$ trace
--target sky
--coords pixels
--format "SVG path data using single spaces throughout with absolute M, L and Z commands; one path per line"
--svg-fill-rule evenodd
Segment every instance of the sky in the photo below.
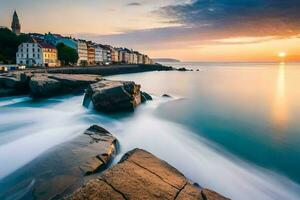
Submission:
M 13 10 L 17 10 L 22 27 L 22 32 L 32 32 L 45 33 L 50 32 L 92 40 L 99 43 L 110 44 L 117 47 L 122 46 L 135 49 L 148 54 L 151 58 L 174 58 L 184 61 L 249 61 L 253 62 L 260 61 L 280 61 L 279 53 L 286 52 L 286 61 L 300 61 L 300 0 L 162 0 L 88 0 L 0 0 L 0 26 L 10 26 Z

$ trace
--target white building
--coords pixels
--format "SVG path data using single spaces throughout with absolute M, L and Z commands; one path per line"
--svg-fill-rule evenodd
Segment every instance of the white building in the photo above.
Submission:
M 32 40 L 26 43 L 22 43 L 18 48 L 18 52 L 16 54 L 16 63 L 19 65 L 33 66 L 54 67 L 58 66 L 57 53 L 57 51 L 55 47 L 46 43 L 38 41 L 34 39 L 30 39 Z
M 96 44 L 98 45 L 94 45 L 95 51 L 95 63 L 99 65 L 99 64 L 103 64 L 104 62 L 104 56 L 105 52 L 104 52 L 105 50 L 101 47 L 103 46 Z
M 78 65 L 87 65 L 88 61 L 88 49 L 86 41 L 81 40 L 77 40 L 77 51 L 79 59 L 78 60 Z

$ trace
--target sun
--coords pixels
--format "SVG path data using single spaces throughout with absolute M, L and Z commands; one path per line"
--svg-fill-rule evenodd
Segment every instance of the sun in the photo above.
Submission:
M 287 52 L 279 52 L 278 55 L 278 57 L 283 58 L 285 58 L 287 54 L 285 53 Z

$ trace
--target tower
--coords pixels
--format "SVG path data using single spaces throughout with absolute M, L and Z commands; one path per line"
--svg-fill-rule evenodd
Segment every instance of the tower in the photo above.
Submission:
M 11 27 L 13 32 L 17 35 L 20 35 L 21 31 L 21 27 L 18 16 L 16 11 L 14 11 L 12 23 Z

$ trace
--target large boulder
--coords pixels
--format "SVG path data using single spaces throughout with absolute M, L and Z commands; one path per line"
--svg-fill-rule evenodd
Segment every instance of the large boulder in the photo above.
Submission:
M 29 87 L 30 73 L 27 73 L 20 72 L 16 73 L 12 73 L 6 74 L 0 76 L 0 88 L 4 89 L 2 90 L 5 91 L 10 91 L 12 92 L 1 92 L 2 94 L 2 96 L 9 96 L 13 95 L 24 94 L 28 93 Z
M 80 75 L 62 74 L 54 74 L 56 75 L 50 74 L 35 74 L 31 79 L 29 83 L 30 91 L 31 96 L 34 98 L 42 98 L 49 97 L 62 94 L 74 93 L 78 93 L 82 92 L 87 88 L 89 84 L 94 83 L 101 80 L 101 77 L 96 75 L 88 75 L 84 74 Z
M 72 195 L 71 199 L 76 200 L 92 200 L 115 199 L 138 200 L 161 200 L 159 199 L 172 200 L 176 199 L 179 200 L 226 200 L 228 199 L 212 191 L 198 187 L 198 186 L 187 179 L 184 175 L 164 161 L 163 161 L 146 151 L 140 149 L 136 149 L 125 154 L 119 163 L 113 167 L 105 171 L 98 177 L 89 181 L 85 184 Z
M 86 91 L 84 101 L 84 105 L 88 105 L 91 100 L 95 109 L 101 112 L 105 112 L 107 113 L 111 112 L 126 111 L 133 111 L 135 107 L 137 107 L 141 102 L 141 98 L 140 85 L 138 85 L 133 82 L 119 81 L 114 81 L 105 80 L 92 84 L 91 84 Z
M 65 196 L 71 194 L 82 185 L 85 179 L 89 179 L 98 173 L 106 169 L 117 154 L 117 139 L 106 130 L 96 125 L 93 125 L 82 134 L 72 139 L 49 150 L 39 157 L 6 178 L 7 182 L 11 183 L 11 185 L 6 187 L 10 189 L 4 194 L 0 194 L 0 199 L 39 199 L 43 200 L 50 199 L 61 199 Z M 15 193 L 20 198 L 12 197 Z M 18 179 L 18 183 L 15 182 L 16 178 Z

